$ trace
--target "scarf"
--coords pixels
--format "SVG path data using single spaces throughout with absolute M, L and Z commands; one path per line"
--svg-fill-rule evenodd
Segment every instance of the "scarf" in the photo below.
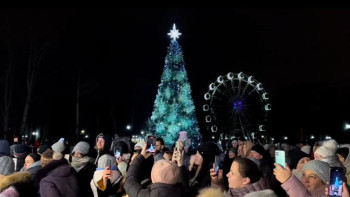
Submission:
M 72 167 L 78 172 L 88 163 L 91 161 L 91 158 L 87 156 L 80 158 L 73 156 L 72 157 L 71 167 Z

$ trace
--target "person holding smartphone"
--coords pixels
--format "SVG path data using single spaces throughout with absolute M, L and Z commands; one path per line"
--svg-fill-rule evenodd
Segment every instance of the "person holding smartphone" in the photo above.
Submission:
M 214 143 L 212 142 L 203 142 L 197 148 L 197 152 L 195 156 L 194 157 L 194 166 L 191 170 L 190 173 L 189 188 L 190 192 L 189 196 L 196 196 L 201 189 L 210 186 L 211 182 L 209 171 L 213 166 L 214 161 L 215 163 L 215 156 L 219 155 L 220 154 L 220 150 L 218 146 Z
M 142 181 L 141 176 L 147 158 L 152 157 L 152 152 L 146 152 L 147 144 L 143 148 L 140 155 L 135 158 L 127 173 L 124 188 L 129 197 L 151 197 L 155 196 L 164 197 L 180 197 L 184 196 L 184 189 L 183 185 L 178 183 L 179 178 L 182 177 L 180 167 L 182 159 L 177 160 L 178 163 L 170 162 L 163 159 L 156 162 L 153 166 L 151 172 L 151 177 L 152 182 L 150 186 L 146 188 L 142 187 L 141 182 Z
M 327 189 L 327 184 L 330 180 L 330 168 L 328 163 L 321 161 L 317 160 L 308 161 L 304 166 L 302 170 L 302 177 L 301 181 L 293 175 L 291 170 L 288 165 L 284 168 L 280 164 L 275 163 L 274 175 L 275 174 L 277 180 L 282 183 L 282 187 L 287 193 L 290 197 L 313 196 L 324 196 L 326 187 Z

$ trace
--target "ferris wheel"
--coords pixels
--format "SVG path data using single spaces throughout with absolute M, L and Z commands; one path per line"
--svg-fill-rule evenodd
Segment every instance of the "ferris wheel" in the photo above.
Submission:
M 230 72 L 225 76 L 219 76 L 216 81 L 209 85 L 209 91 L 204 94 L 205 103 L 203 106 L 203 110 L 205 114 L 205 120 L 212 135 L 212 139 L 216 139 L 220 136 L 226 139 L 233 136 L 242 135 L 251 141 L 257 141 L 257 135 L 258 133 L 262 134 L 266 129 L 266 124 L 269 112 L 271 111 L 271 105 L 269 101 L 269 96 L 263 87 L 261 83 L 254 79 L 254 77 L 245 74 L 241 72 L 239 73 L 234 73 Z

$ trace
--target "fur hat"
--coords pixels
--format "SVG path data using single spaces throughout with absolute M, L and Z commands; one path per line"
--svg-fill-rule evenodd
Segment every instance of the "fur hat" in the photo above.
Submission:
M 152 168 L 151 175 L 152 183 L 159 183 L 172 184 L 176 184 L 180 176 L 180 169 L 175 163 L 166 161 L 167 160 L 162 159 L 158 161 L 157 161 Z
M 82 155 L 86 155 L 89 152 L 90 146 L 87 142 L 81 141 L 75 145 L 72 151 L 72 153 L 76 152 L 76 151 L 82 154 Z
M 303 166 L 303 167 L 302 171 L 309 170 L 313 171 L 316 175 L 320 177 L 324 183 L 325 183 L 329 182 L 330 178 L 330 166 L 325 162 L 317 160 L 312 160 L 308 162 Z
M 332 139 L 331 140 L 325 141 L 321 144 L 323 145 L 317 149 L 314 154 L 317 155 L 322 156 L 320 157 L 325 157 L 330 156 L 335 154 L 337 149 L 337 145 L 338 145 L 336 141 Z
M 14 171 L 14 162 L 12 158 L 8 156 L 3 156 L 1 157 L 0 158 L 0 174 L 3 175 L 7 176 L 8 175 L 12 174 Z

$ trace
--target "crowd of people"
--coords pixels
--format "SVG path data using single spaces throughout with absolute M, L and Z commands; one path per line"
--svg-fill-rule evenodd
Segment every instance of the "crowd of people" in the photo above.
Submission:
M 283 142 L 278 148 L 273 144 L 261 144 L 242 140 L 234 139 L 224 148 L 212 142 L 203 142 L 195 148 L 185 134 L 181 133 L 176 143 L 170 147 L 166 147 L 162 138 L 156 138 L 154 146 L 156 151 L 149 151 L 146 141 L 140 141 L 135 144 L 124 138 L 112 138 L 106 134 L 101 133 L 96 136 L 94 147 L 83 141 L 79 141 L 71 150 L 65 143 L 63 137 L 53 144 L 43 143 L 31 152 L 26 145 L 19 143 L 10 145 L 7 140 L 0 140 L 0 197 L 32 196 L 53 197 L 93 197 L 116 196 L 141 197 L 221 197 L 225 196 L 240 197 L 268 196 L 272 197 L 279 196 L 301 197 L 312 196 L 326 196 L 335 192 L 341 192 L 340 196 L 349 197 L 350 173 L 349 144 L 340 145 L 333 139 L 317 143 L 311 146 L 305 142 L 300 142 L 295 147 Z M 340 169 L 343 175 L 337 182 L 340 186 L 330 186 L 330 172 L 333 167 Z M 275 160 L 275 150 L 283 150 L 285 154 L 286 165 L 277 164 Z

